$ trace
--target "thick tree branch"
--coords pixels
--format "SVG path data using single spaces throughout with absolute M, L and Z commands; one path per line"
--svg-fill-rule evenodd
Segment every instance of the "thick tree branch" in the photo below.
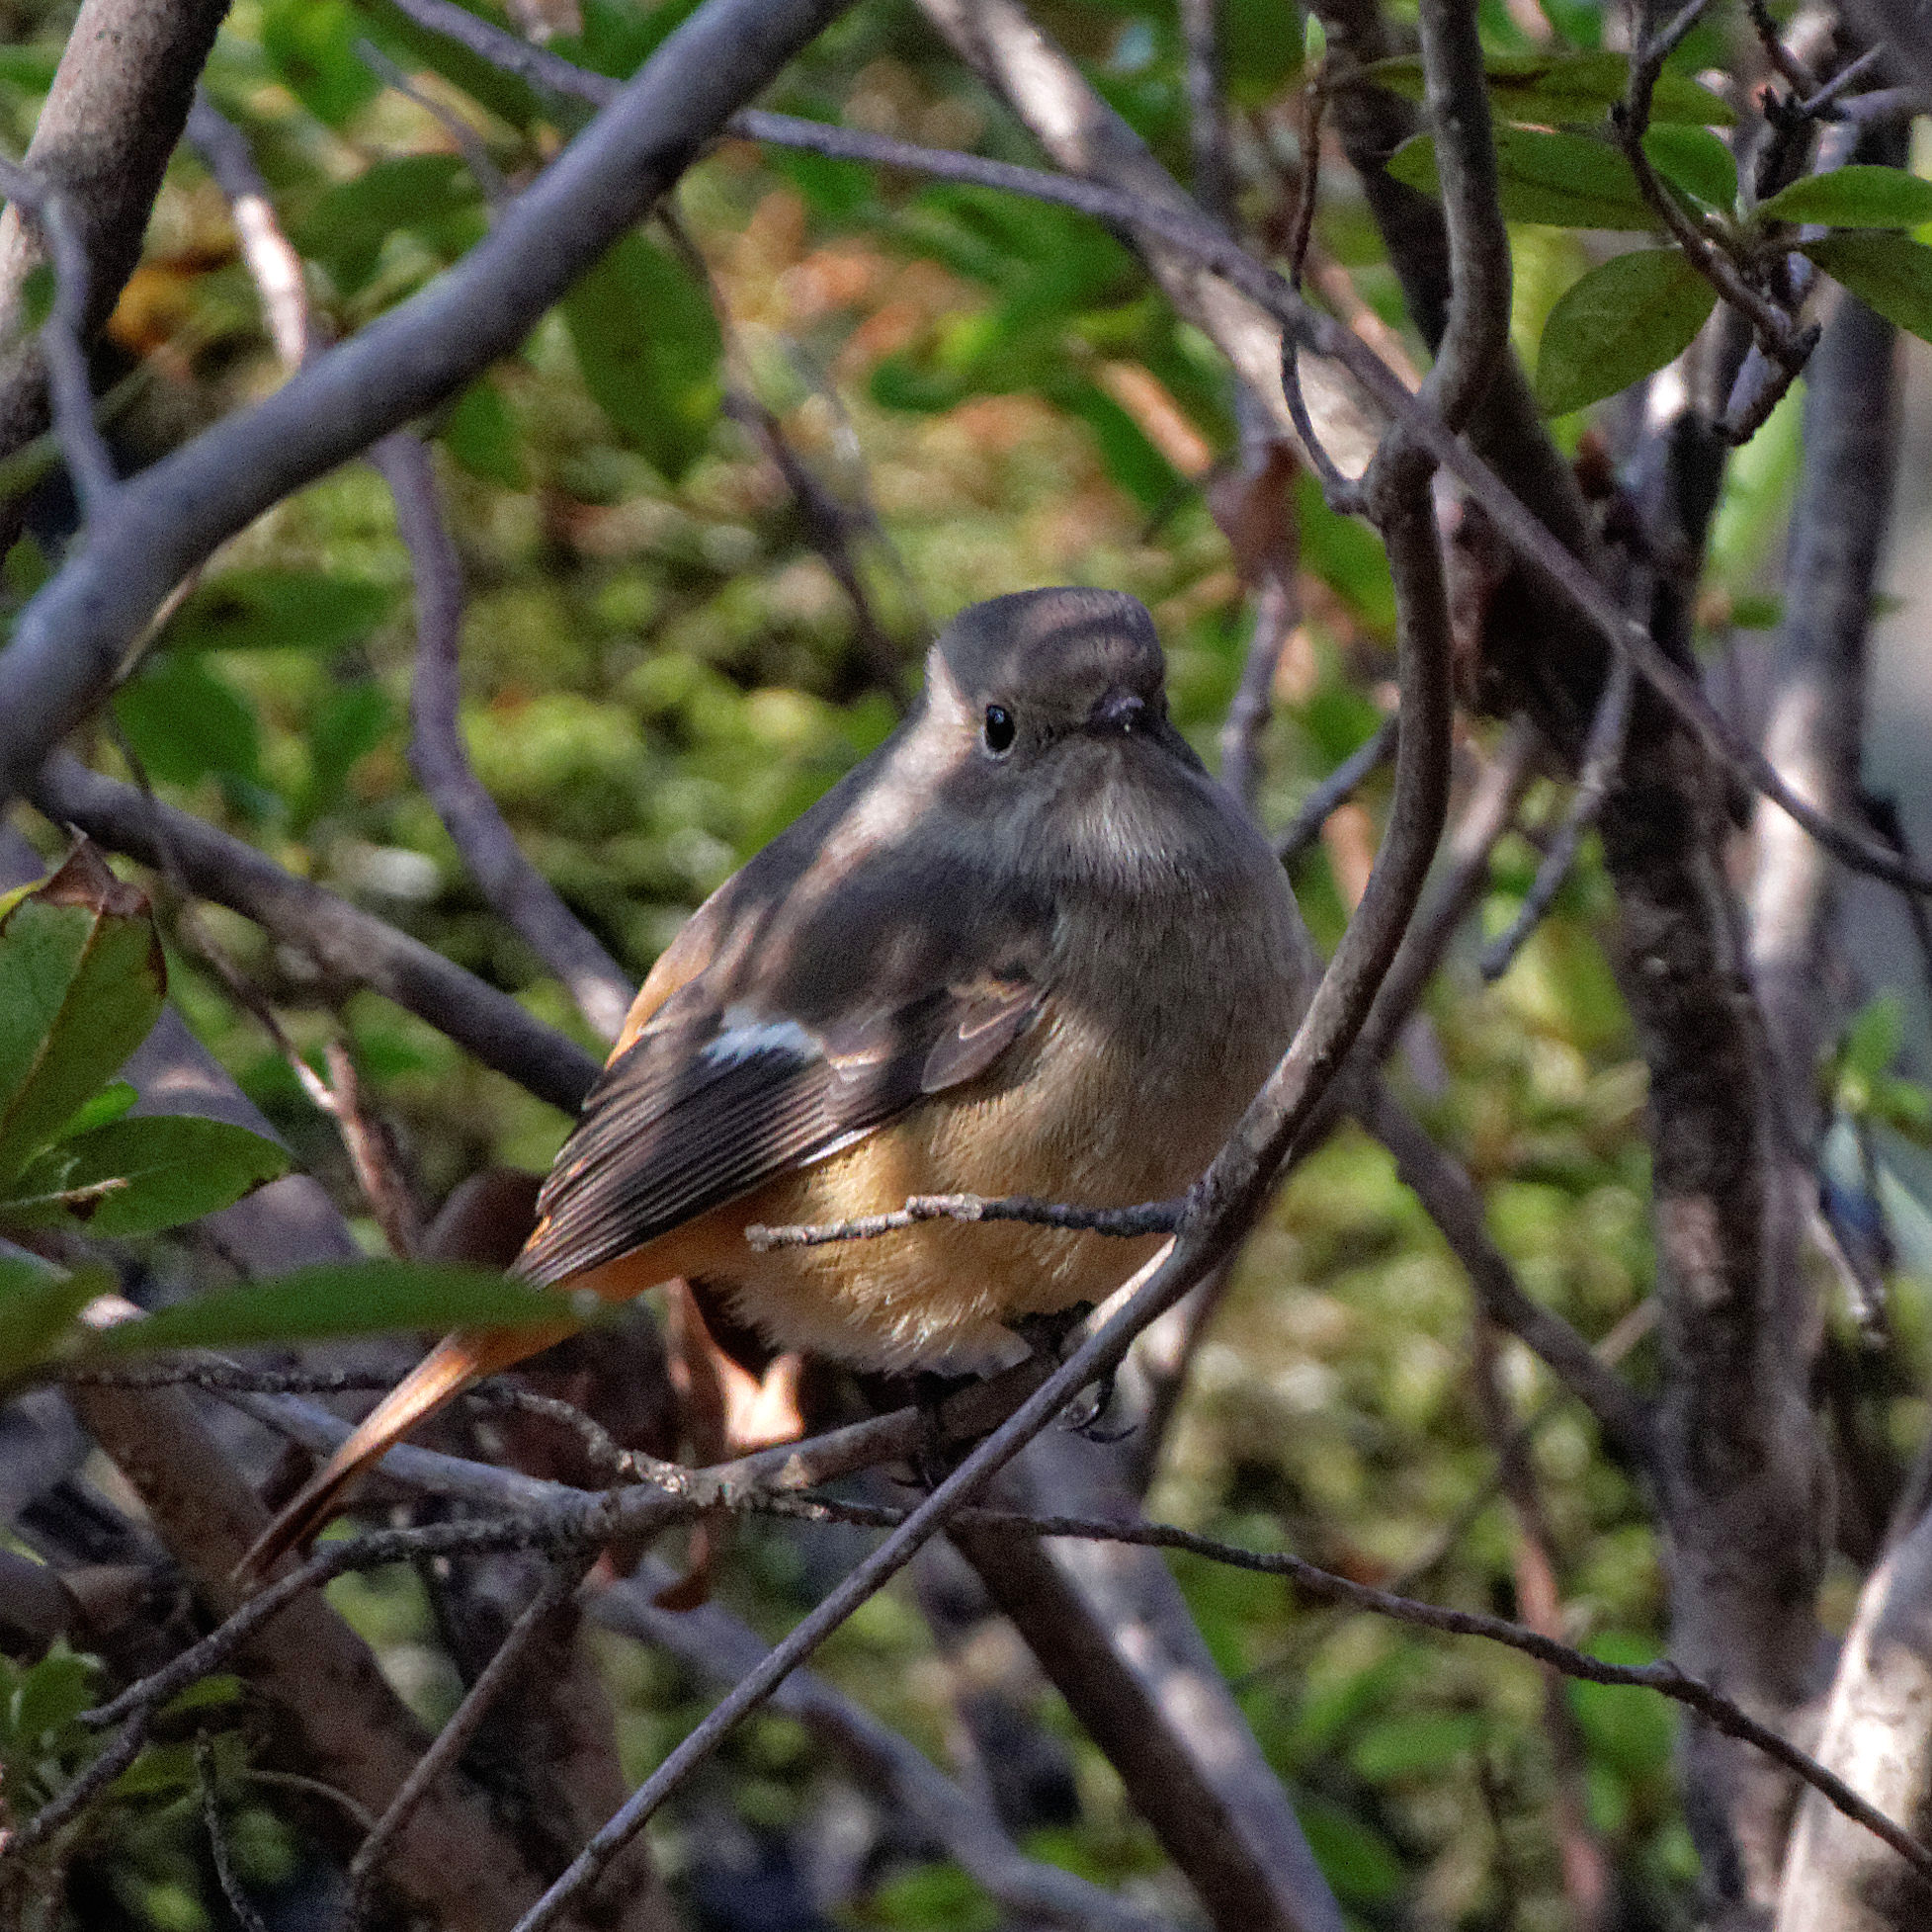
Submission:
M 72 213 L 79 246 L 88 266 L 86 305 L 76 320 L 78 337 L 89 338 L 105 323 L 138 260 L 150 209 L 189 113 L 192 92 L 227 8 L 227 0 L 83 0 L 24 160 L 28 170 L 59 195 Z M 42 243 L 15 208 L 0 216 L 0 342 L 9 345 L 0 356 L 0 459 L 19 451 L 47 427 L 46 376 L 38 343 L 21 337 L 27 277 L 47 257 Z
M 650 208 L 704 143 L 840 10 L 843 0 L 710 0 L 660 46 L 613 104 L 508 209 L 491 232 L 446 275 L 350 340 L 312 360 L 281 389 L 154 465 L 116 497 L 116 511 L 22 619 L 0 663 L 0 800 L 20 790 L 46 750 L 75 725 L 110 685 L 131 640 L 175 582 L 261 511 L 448 397 L 516 346 L 580 274 Z M 192 71 L 182 81 L 183 120 Z
M 561 981 L 594 1033 L 608 1043 L 616 1039 L 636 988 L 523 853 L 495 801 L 472 771 L 462 745 L 459 718 L 461 635 L 464 601 L 461 560 L 442 514 L 430 453 L 421 440 L 405 430 L 383 440 L 371 457 L 393 496 L 399 533 L 411 558 L 416 593 L 417 650 L 411 692 L 410 767 L 488 901 Z
M 1811 363 L 1805 412 L 1806 457 L 1788 548 L 1786 607 L 1775 661 L 1765 752 L 1796 792 L 1834 817 L 1857 810 L 1862 757 L 1867 643 L 1881 552 L 1888 529 L 1898 423 L 1895 331 L 1850 296 L 1842 298 Z M 1782 812 L 1760 805 L 1755 821 L 1756 857 L 1750 907 L 1750 952 L 1753 976 L 1779 1062 L 1784 1113 L 1803 1144 L 1816 1134 L 1816 1067 L 1833 1015 L 1822 971 L 1834 901 L 1831 859 Z
M 1866 1582 L 1841 1655 L 1817 1746 L 1818 1761 L 1904 1827 L 1922 1836 L 1932 1829 L 1932 1512 L 1893 1545 Z M 1912 1932 L 1932 1911 L 1932 1874 L 1912 1871 L 1823 1800 L 1806 1793 L 1801 1803 L 1778 1900 L 1777 1932 Z
M 304 949 L 326 973 L 350 985 L 368 985 L 443 1032 L 482 1061 L 565 1112 L 574 1113 L 596 1072 L 595 1063 L 582 1050 L 527 1013 L 517 1002 L 448 961 L 429 948 L 324 889 L 288 874 L 253 847 L 60 754 L 45 763 L 33 788 L 34 803 L 52 822 L 77 826 L 106 847 L 163 871 L 174 864 L 197 895 L 243 913 L 282 941 Z

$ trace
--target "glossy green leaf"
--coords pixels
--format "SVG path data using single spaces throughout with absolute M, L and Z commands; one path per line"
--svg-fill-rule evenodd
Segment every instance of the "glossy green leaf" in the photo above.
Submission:
M 1603 121 L 1609 109 L 1624 97 L 1628 85 L 1629 61 L 1624 53 L 1597 50 L 1582 52 L 1522 52 L 1489 55 L 1484 61 L 1492 107 L 1499 119 L 1550 126 L 1580 125 Z M 1659 78 L 1652 103 L 1651 125 L 1731 126 L 1735 113 L 1718 95 L 1686 76 L 1668 72 Z M 1425 96 L 1420 57 L 1406 54 L 1373 63 L 1363 71 L 1378 84 L 1418 104 Z
M 103 1237 L 140 1235 L 192 1221 L 225 1207 L 288 1170 L 289 1154 L 275 1142 L 228 1123 L 189 1116 L 149 1116 L 116 1121 L 63 1138 L 25 1166 L 0 1204 L 0 1227 L 66 1225 Z
M 1556 303 L 1546 324 L 1539 350 L 1536 384 L 1539 403 L 1548 414 L 1560 415 L 1615 393 L 1674 360 L 1696 336 L 1716 300 L 1715 289 L 1677 249 L 1627 252 L 1583 276 Z
M 119 1324 L 92 1339 L 89 1356 L 116 1356 L 164 1348 L 232 1346 L 312 1339 L 403 1328 L 445 1328 L 467 1325 L 539 1327 L 583 1318 L 574 1298 L 525 1287 L 493 1272 L 451 1264 L 376 1260 L 310 1267 L 275 1279 L 220 1289 L 169 1307 L 143 1321 Z
M 125 1081 L 112 1081 L 83 1104 L 61 1129 L 56 1138 L 63 1139 L 119 1120 L 127 1113 L 139 1096 L 133 1085 Z
M 672 484 L 681 479 L 706 447 L 719 407 L 719 338 L 708 292 L 665 251 L 634 233 L 618 243 L 572 290 L 561 305 L 586 385 L 619 431 Z
M 223 677 L 198 660 L 168 651 L 147 661 L 114 698 L 115 714 L 134 752 L 152 779 L 189 786 L 210 775 L 237 778 L 253 785 L 260 777 L 259 723 L 253 706 Z
M 1932 341 L 1932 248 L 1899 234 L 1844 232 L 1801 244 L 1803 252 L 1822 270 L 1886 319 L 1923 340 Z
M 1735 204 L 1738 184 L 1735 160 L 1726 143 L 1704 127 L 1668 126 L 1649 128 L 1642 142 L 1645 155 L 1661 176 L 1711 209 L 1728 213 Z
M 380 81 L 355 51 L 354 42 L 361 29 L 349 0 L 267 0 L 261 16 L 261 45 L 278 77 L 319 119 L 337 128 L 379 91 Z
M 1582 135 L 1501 127 L 1495 133 L 1500 203 L 1508 220 L 1575 228 L 1617 230 L 1647 229 L 1657 225 L 1626 158 L 1606 141 Z M 1433 197 L 1440 194 L 1433 137 L 1420 134 L 1403 143 L 1387 162 L 1390 176 Z
M 481 378 L 465 391 L 449 413 L 441 430 L 444 446 L 459 464 L 473 475 L 516 491 L 528 487 L 528 476 L 515 420 L 499 388 L 487 378 Z
M 391 588 L 368 579 L 325 571 L 285 568 L 232 568 L 197 589 L 184 603 L 167 628 L 164 640 L 173 653 L 294 648 L 329 655 L 361 642 L 385 619 L 394 601 Z
M 11 1180 L 30 1157 L 54 1136 L 143 1039 L 160 1013 L 167 981 L 163 957 L 144 893 L 115 878 L 95 848 L 83 843 L 48 881 L 18 902 L 0 925 L 0 1186 Z
M 1833 171 L 1801 179 L 1759 205 L 1758 215 L 1765 220 L 1854 228 L 1912 228 L 1932 219 L 1932 184 L 1895 168 L 1853 163 Z

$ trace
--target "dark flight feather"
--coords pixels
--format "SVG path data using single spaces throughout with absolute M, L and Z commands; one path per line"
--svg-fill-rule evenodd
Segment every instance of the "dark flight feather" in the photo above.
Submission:
M 831 1039 L 784 1019 L 723 1027 L 715 1013 L 645 1033 L 606 1069 L 540 1198 L 541 1222 L 516 1271 L 523 1279 L 547 1287 L 631 1252 L 672 1228 L 780 1175 L 828 1156 L 924 1098 L 984 1073 L 1039 1014 L 1041 990 L 1029 980 L 982 978 L 836 1028 Z

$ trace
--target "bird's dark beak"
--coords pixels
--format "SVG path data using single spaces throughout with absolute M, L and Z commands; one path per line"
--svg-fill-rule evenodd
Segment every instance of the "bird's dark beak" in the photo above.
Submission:
M 1087 722 L 1088 730 L 1099 735 L 1130 735 L 1147 730 L 1154 721 L 1144 699 L 1135 692 L 1115 687 L 1106 693 L 1092 708 Z

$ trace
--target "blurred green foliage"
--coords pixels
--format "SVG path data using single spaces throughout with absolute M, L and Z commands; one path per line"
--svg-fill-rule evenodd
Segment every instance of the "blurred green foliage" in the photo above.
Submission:
M 528 855 L 639 977 L 697 902 L 891 728 L 894 696 L 799 507 L 725 391 L 762 405 L 837 507 L 882 632 L 909 676 L 932 625 L 971 598 L 1061 580 L 1118 586 L 1150 603 L 1169 649 L 1176 717 L 1210 756 L 1247 638 L 1237 562 L 1203 487 L 1235 448 L 1224 376 L 1209 344 L 1170 314 L 1120 242 L 1065 211 L 729 141 L 692 170 L 675 197 L 712 286 L 656 231 L 628 237 L 527 343 L 429 424 L 466 579 L 462 730 Z M 1246 1250 L 1166 1451 L 1151 1507 L 1176 1521 L 1383 1580 L 1426 1557 L 1416 1588 L 1442 1601 L 1513 1611 L 1519 1540 L 1472 1392 L 1468 1283 L 1380 1148 L 1345 1131 L 1302 1165 Z M 380 480 L 354 464 L 281 505 L 225 548 L 153 638 L 114 706 L 120 737 L 160 792 L 392 921 L 587 1041 L 561 993 L 481 898 L 406 765 L 413 613 L 408 565 Z M 1361 1926 L 1553 1927 L 1564 1922 L 1545 1683 L 1523 1658 L 1297 1604 L 1280 1582 L 1181 1558 L 1177 1573 L 1338 1891 Z M 1402 1041 L 1394 1075 L 1486 1195 L 1492 1230 L 1533 1294 L 1598 1340 L 1649 1293 L 1643 1077 L 1605 957 L 1609 890 L 1589 852 L 1506 978 L 1482 988 L 1470 954 L 1515 916 L 1539 854 L 1520 836 L 1500 848 L 1479 923 Z M 240 0 L 222 33 L 207 83 L 252 143 L 326 328 L 352 332 L 424 285 L 486 232 L 489 197 L 447 125 L 454 117 L 514 191 L 583 120 L 376 3 Z M 176 159 L 107 353 L 141 376 L 113 430 L 125 462 L 139 462 L 283 381 L 219 192 L 189 153 Z M 568 1124 L 373 994 L 340 996 L 236 918 L 204 915 L 310 1050 L 342 1027 L 426 1204 L 489 1161 L 544 1167 Z M 1376 727 L 1390 698 L 1392 600 L 1380 548 L 1296 484 L 1304 614 L 1276 679 L 1260 810 L 1271 826 Z M 1577 1408 L 1557 1404 L 1532 1440 L 1569 1637 L 1618 1659 L 1656 1655 L 1663 1635 L 1659 1559 L 1642 1501 Z M 867 0 L 794 66 L 771 105 L 937 143 L 1031 159 L 1026 142 L 899 0 Z M 1675 1716 L 1640 1692 L 1569 1687 L 1591 1822 L 1646 1924 L 1687 1923 L 1688 1846 L 1669 1775 Z M 1626 163 L 1580 131 L 1623 87 L 1619 54 L 1554 69 L 1500 5 L 1486 10 L 1499 114 L 1568 131 L 1504 133 L 1522 218 L 1639 219 Z M 187 1748 L 174 1736 L 148 1751 L 85 1839 L 126 1922 L 185 1932 L 220 1923 L 198 1853 Z M 1164 0 L 1055 1 L 1042 15 L 1170 167 L 1187 169 L 1178 20 Z M 1712 644 L 1762 650 L 1763 583 L 1797 458 L 1791 405 L 1740 459 L 1717 525 Z M 950 1729 L 945 1674 L 908 1597 L 887 1593 L 828 1644 L 820 1666 L 935 1754 Z M 342 1152 L 278 1051 L 195 965 L 169 951 L 172 995 L 311 1170 L 360 1216 Z M 1040 1707 L 1075 1754 L 1082 1818 L 1030 1839 L 1032 1852 L 1174 1905 L 1173 1884 L 1104 1762 L 1044 1692 Z M 11 1804 L 55 1788 L 94 1748 L 71 1720 L 93 1695 L 88 1666 L 61 1651 L 11 1673 L 1 1746 Z M 812 1816 L 832 1773 L 781 1718 L 736 1736 L 703 1794 L 763 1832 Z M 1518 340 L 1562 348 L 1539 379 L 1553 406 L 1575 407 L 1604 339 L 1557 324 L 1587 260 L 1570 235 L 1518 228 Z M 1266 153 L 1292 150 L 1304 31 L 1287 6 L 1238 0 L 1226 9 L 1230 83 Z M 415 1578 L 380 1574 L 331 1588 L 425 1717 L 445 1716 L 455 1689 Z M 606 1642 L 628 1771 L 647 1772 L 703 1709 L 709 1693 L 660 1656 Z M 1725 204 L 1719 104 L 1690 77 L 1723 50 L 1707 24 L 1666 77 L 1657 164 L 1692 195 Z M 1853 1028 L 1827 1086 L 1860 1131 L 1926 1133 L 1923 1094 L 1896 1075 L 1897 1030 L 1877 1010 Z M 997 1914 L 953 1869 L 900 1860 L 850 1907 L 855 1925 L 978 1927 Z M 763 1630 L 779 1630 L 823 1583 L 796 1537 L 741 1536 L 719 1593 Z M 72 9 L 12 0 L 0 62 L 0 131 L 24 145 Z M 610 75 L 627 74 L 690 8 L 590 0 L 552 48 Z M 1375 779 L 1296 882 L 1318 942 L 1331 947 L 1386 784 Z M 221 1772 L 245 1881 L 275 1885 L 296 1857 L 228 1730 Z M 1401 311 L 1357 199 L 1331 180 L 1315 239 L 1388 320 Z M 1828 244 L 1918 327 L 1917 244 L 1892 234 Z M 63 539 L 51 516 L 5 560 L 7 614 L 42 581 Z M 1504 1399 L 1526 1418 L 1554 1392 L 1539 1364 L 1503 1344 Z M 75 1091 L 55 1110 L 71 1132 L 111 1133 L 114 1102 Z M 1586 3 L 1544 9 L 1572 48 L 1596 49 L 1601 19 Z M 420 101 L 390 90 L 357 50 L 365 36 L 416 78 Z M 1245 213 L 1279 227 L 1293 201 L 1281 181 L 1250 187 Z M 688 1808 L 660 1840 L 674 1872 L 698 1856 Z M 1898 1282 L 1899 1326 L 1924 1355 L 1923 1294 Z M 1620 382 L 1660 361 L 1655 330 L 1616 367 Z M 1562 799 L 1540 788 L 1527 822 L 1547 828 Z M 1473 1502 L 1467 1534 L 1439 1551 L 1436 1533 Z

